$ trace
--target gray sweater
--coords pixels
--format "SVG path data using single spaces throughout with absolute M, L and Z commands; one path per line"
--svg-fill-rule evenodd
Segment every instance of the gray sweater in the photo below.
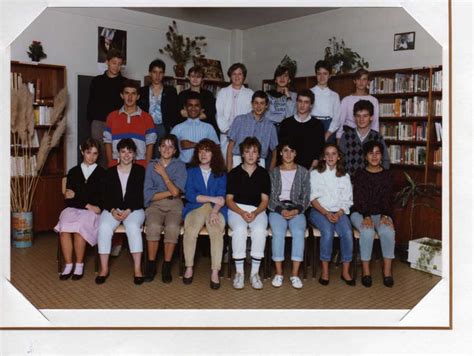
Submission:
M 304 212 L 309 205 L 310 201 L 310 178 L 309 171 L 305 168 L 303 166 L 297 165 L 297 169 L 290 192 L 290 200 L 296 207 L 300 213 Z M 271 191 L 269 205 L 269 210 L 279 213 L 285 208 L 283 203 L 279 201 L 279 196 L 281 195 L 282 185 L 281 176 L 279 167 L 277 167 L 270 172 L 271 186 Z

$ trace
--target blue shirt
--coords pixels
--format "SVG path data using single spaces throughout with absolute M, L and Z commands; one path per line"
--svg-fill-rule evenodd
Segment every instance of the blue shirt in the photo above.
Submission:
M 186 163 L 190 162 L 193 156 L 194 148 L 186 149 L 182 149 L 181 144 L 181 140 L 188 140 L 192 142 L 198 143 L 202 139 L 206 138 L 210 139 L 219 145 L 219 141 L 216 133 L 212 125 L 202 122 L 199 118 L 193 119 L 189 118 L 182 123 L 177 125 L 172 129 L 171 133 L 177 136 L 180 146 L 180 160 Z
M 259 141 L 261 145 L 261 157 L 266 158 L 269 150 L 272 151 L 277 147 L 278 143 L 277 131 L 273 123 L 264 116 L 260 120 L 256 120 L 252 112 L 246 114 L 237 116 L 233 122 L 228 133 L 228 137 L 234 142 L 233 155 L 240 155 L 239 145 L 246 137 L 255 136 Z
M 159 159 L 155 159 L 150 161 L 146 169 L 144 185 L 144 203 L 145 207 L 151 206 L 153 195 L 160 192 L 169 191 L 161 176 L 154 169 L 154 164 L 160 161 Z M 173 158 L 165 169 L 170 179 L 177 188 L 184 192 L 186 183 L 187 173 L 185 164 L 176 158 Z
M 150 85 L 149 92 L 149 114 L 152 116 L 154 124 L 157 125 L 162 124 L 163 122 L 161 108 L 161 104 L 162 94 L 161 92 L 159 96 L 155 96 L 153 93 L 152 87 Z

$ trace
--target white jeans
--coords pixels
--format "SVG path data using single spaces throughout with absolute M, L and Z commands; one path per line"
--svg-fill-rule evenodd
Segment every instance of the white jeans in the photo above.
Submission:
M 242 157 L 238 155 L 233 155 L 233 169 L 242 163 Z M 257 164 L 263 168 L 265 168 L 265 158 L 260 158 Z
M 142 232 L 142 228 L 145 218 L 145 214 L 143 209 L 139 209 L 134 211 L 122 222 L 125 228 L 126 233 L 131 254 L 132 253 L 138 253 L 143 252 Z M 111 242 L 115 229 L 119 226 L 121 222 L 116 220 L 109 211 L 103 210 L 100 217 L 98 236 L 98 246 L 99 254 L 110 254 L 111 250 Z
M 250 230 L 251 244 L 251 257 L 258 259 L 264 258 L 265 241 L 266 243 L 268 220 L 267 215 L 265 211 L 261 212 L 251 223 L 247 223 L 240 215 L 228 209 L 228 223 L 232 231 L 232 247 L 233 253 L 232 257 L 235 259 L 242 259 L 246 257 L 246 243 L 248 235 L 248 229 Z M 249 212 L 254 211 L 256 207 L 249 205 L 241 204 L 237 204 L 241 209 Z

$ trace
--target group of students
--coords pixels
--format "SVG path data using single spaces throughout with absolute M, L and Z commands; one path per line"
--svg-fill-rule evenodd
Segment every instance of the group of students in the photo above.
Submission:
M 317 86 L 294 93 L 288 89 L 291 81 L 288 68 L 279 66 L 275 72 L 275 90 L 254 92 L 243 85 L 247 72 L 243 63 L 233 64 L 227 72 L 232 83 L 218 92 L 216 100 L 210 92 L 202 88 L 203 70 L 197 66 L 188 71 L 190 88 L 177 95 L 174 88 L 162 84 L 166 65 L 160 60 L 154 60 L 149 67 L 151 85 L 140 88 L 120 75 L 121 56 L 111 51 L 107 57 L 108 71 L 94 79 L 91 85 L 88 111 L 92 137 L 81 145 L 83 162 L 69 171 L 65 196 L 67 208 L 62 212 L 56 229 L 59 233 L 66 266 L 58 278 L 78 280 L 83 276 L 83 264 L 86 242 L 93 246 L 98 242 L 101 267 L 95 283 L 103 284 L 109 276 L 108 262 L 114 230 L 123 222 L 134 262 L 134 284 L 153 281 L 157 271 L 156 259 L 160 237 L 164 234 L 163 249 L 162 282 L 172 282 L 171 261 L 184 220 L 185 285 L 193 282 L 193 264 L 197 236 L 204 225 L 208 230 L 211 247 L 210 288 L 220 288 L 219 271 L 221 267 L 225 224 L 232 230 L 232 256 L 237 270 L 232 284 L 237 290 L 244 287 L 244 269 L 248 232 L 251 239 L 251 260 L 250 285 L 257 290 L 264 287 L 258 273 L 264 253 L 268 224 L 272 233 L 272 258 L 275 264 L 274 288 L 282 285 L 286 230 L 290 229 L 292 242 L 290 283 L 295 289 L 303 288 L 299 270 L 304 254 L 304 239 L 307 220 L 321 231 L 320 255 L 322 270 L 318 283 L 328 286 L 334 231 L 339 237 L 343 268 L 341 278 L 348 286 L 356 283 L 349 273 L 353 245 L 352 224 L 360 233 L 361 259 L 363 268 L 362 285 L 371 287 L 370 262 L 375 231 L 379 235 L 384 259 L 383 268 L 384 286 L 393 287 L 391 263 L 394 256 L 395 234 L 391 217 L 391 180 L 386 146 L 378 130 L 378 102 L 366 93 L 368 74 L 365 70 L 357 73 L 355 93 L 339 102 L 339 96 L 327 87 L 331 69 L 323 60 L 315 64 Z M 141 264 L 142 244 L 142 227 L 145 223 L 148 256 L 143 273 Z M 103 141 L 107 171 L 98 163 Z M 114 89 L 121 102 L 111 100 Z M 77 259 L 73 264 L 73 250 Z

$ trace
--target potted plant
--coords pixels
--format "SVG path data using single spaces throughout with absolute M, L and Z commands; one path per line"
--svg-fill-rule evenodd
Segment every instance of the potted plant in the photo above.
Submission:
M 12 90 L 11 95 L 11 164 L 12 172 L 10 193 L 11 197 L 12 227 L 12 239 L 15 247 L 28 247 L 32 245 L 33 218 L 32 213 L 33 198 L 45 163 L 51 149 L 59 144 L 61 138 L 65 132 L 67 120 L 64 115 L 67 99 L 67 92 L 65 88 L 60 91 L 55 98 L 51 116 L 51 124 L 42 137 L 36 149 L 35 140 L 35 117 L 33 109 L 33 96 L 24 83 L 17 89 Z
M 414 228 L 413 224 L 415 209 L 418 207 L 426 207 L 438 211 L 440 210 L 432 204 L 435 197 L 440 195 L 441 191 L 434 183 L 420 183 L 414 180 L 407 172 L 403 172 L 407 181 L 407 185 L 395 195 L 395 202 L 403 208 L 409 208 L 409 223 L 410 231 L 408 251 L 408 261 L 412 263 L 412 267 L 424 270 L 440 270 L 441 265 L 440 260 L 434 260 L 435 255 L 439 255 L 439 259 L 441 255 L 441 241 L 425 237 L 414 240 Z
M 206 58 L 201 52 L 201 49 L 208 44 L 203 41 L 207 38 L 203 36 L 196 36 L 192 39 L 188 37 L 185 37 L 178 32 L 176 21 L 173 20 L 172 25 L 168 27 L 166 34 L 167 43 L 165 47 L 158 50 L 162 54 L 167 54 L 175 61 L 176 65 L 174 67 L 176 77 L 185 77 L 185 64 L 194 57 L 201 58 Z
M 39 62 L 42 59 L 47 57 L 43 50 L 43 47 L 40 41 L 32 41 L 32 42 L 29 47 L 29 51 L 27 53 L 31 60 L 35 62 Z
M 333 69 L 333 74 L 345 73 L 360 68 L 367 69 L 369 66 L 368 62 L 356 52 L 350 48 L 346 47 L 345 43 L 342 38 L 340 44 L 336 39 L 336 37 L 333 37 L 328 40 L 330 45 L 325 48 L 325 55 L 324 59 Z

